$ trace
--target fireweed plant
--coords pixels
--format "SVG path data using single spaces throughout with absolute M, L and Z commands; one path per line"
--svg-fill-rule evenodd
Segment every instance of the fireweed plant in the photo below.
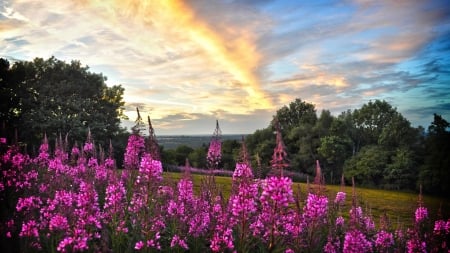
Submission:
M 137 131 L 130 135 L 125 153 L 124 170 L 117 170 L 111 154 L 105 158 L 103 150 L 96 146 L 90 134 L 82 146 L 74 145 L 70 150 L 67 141 L 58 138 L 53 153 L 45 136 L 37 156 L 33 157 L 21 152 L 17 145 L 7 145 L 7 140 L 2 137 L 0 161 L 1 170 L 0 195 L 2 203 L 1 242 L 9 245 L 8 249 L 19 252 L 187 252 L 427 252 L 449 252 L 450 220 L 431 221 L 420 195 L 417 209 L 414 214 L 414 226 L 403 229 L 399 227 L 394 229 L 385 218 L 381 218 L 379 224 L 375 224 L 374 218 L 359 205 L 355 193 L 351 196 L 353 205 L 345 206 L 346 195 L 343 189 L 331 198 L 325 195 L 325 187 L 318 162 L 314 183 L 301 195 L 293 195 L 292 179 L 283 175 L 283 156 L 275 156 L 278 160 L 272 163 L 273 170 L 281 170 L 264 179 L 255 179 L 247 154 L 238 162 L 232 178 L 233 186 L 229 198 L 225 200 L 220 192 L 205 188 L 215 186 L 203 185 L 200 194 L 194 194 L 193 181 L 190 175 L 188 161 L 184 175 L 176 184 L 164 183 L 161 162 L 146 149 L 144 137 Z M 220 141 L 214 137 L 208 154 L 211 167 L 218 167 L 220 155 Z M 284 155 L 282 142 L 274 151 Z

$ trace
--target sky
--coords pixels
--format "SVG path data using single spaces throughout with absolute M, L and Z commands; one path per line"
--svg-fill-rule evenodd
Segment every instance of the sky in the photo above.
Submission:
M 450 1 L 383 0 L 373 1 L 363 0 L 335 1 L 205 0 L 187 1 L 165 0 L 76 0 L 54 1 L 28 0 L 0 0 L 0 56 L 11 61 L 54 57 L 65 61 L 78 60 L 92 72 L 101 73 L 108 78 L 107 85 L 122 85 L 125 89 L 124 99 L 126 103 L 125 112 L 129 119 L 122 124 L 130 128 L 136 118 L 136 106 L 146 120 L 149 115 L 157 135 L 177 135 L 212 134 L 218 119 L 223 134 L 246 134 L 267 127 L 278 109 L 298 98 L 314 105 L 319 116 L 322 110 L 329 110 L 335 117 L 344 111 L 358 109 L 364 104 L 377 99 L 387 101 L 415 127 L 420 125 L 427 128 L 433 120 L 433 112 L 450 122 Z

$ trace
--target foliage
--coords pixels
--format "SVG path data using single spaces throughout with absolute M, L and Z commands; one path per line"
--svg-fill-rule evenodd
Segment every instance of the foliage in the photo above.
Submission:
M 335 117 L 328 110 L 323 110 L 318 118 L 314 106 L 300 99 L 296 99 L 287 106 L 283 106 L 274 116 L 280 123 L 286 146 L 291 170 L 313 176 L 316 159 L 321 161 L 324 176 L 329 183 L 336 183 L 343 172 L 348 183 L 353 176 L 358 183 L 366 186 L 390 189 L 416 189 L 420 183 L 426 185 L 426 191 L 438 194 L 445 194 L 447 190 L 444 180 L 448 179 L 448 146 L 448 123 L 438 114 L 429 129 L 429 134 L 424 133 L 423 127 L 414 128 L 407 119 L 386 101 L 377 100 L 368 102 L 358 109 L 345 111 Z M 260 155 L 263 168 L 269 168 L 268 158 L 275 145 L 273 138 L 274 129 L 273 122 L 266 128 L 256 131 L 245 139 L 255 167 L 256 156 Z
M 429 136 L 427 137 L 425 142 L 426 152 L 424 163 L 420 168 L 420 172 L 419 183 L 423 185 L 426 192 L 444 195 L 448 194 L 450 190 L 448 183 L 450 180 L 450 131 L 448 131 L 450 124 L 444 119 L 440 115 L 434 114 L 434 120 L 431 124 L 428 129 Z
M 90 72 L 88 67 L 82 66 L 78 60 L 67 63 L 52 57 L 46 60 L 37 57 L 32 61 L 19 61 L 10 66 L 6 60 L 1 59 L 0 64 L 0 97 L 0 117 L 9 130 L 7 138 L 14 139 L 14 131 L 17 130 L 19 140 L 26 140 L 30 148 L 39 146 L 41 140 L 46 132 L 50 139 L 56 140 L 59 135 L 67 135 L 70 140 L 82 141 L 86 135 L 88 129 L 95 133 L 95 137 L 105 147 L 109 144 L 109 140 L 123 132 L 119 125 L 120 119 L 125 117 L 123 113 L 123 97 L 124 89 L 120 85 L 108 87 L 105 83 L 106 79 L 103 75 Z

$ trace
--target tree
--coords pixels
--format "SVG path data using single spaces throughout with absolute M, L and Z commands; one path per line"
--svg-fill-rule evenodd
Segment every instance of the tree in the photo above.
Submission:
M 262 129 L 257 130 L 252 134 L 248 135 L 245 140 L 249 153 L 255 158 L 257 154 L 261 159 L 261 164 L 264 169 L 269 166 L 271 157 L 275 146 L 275 136 L 274 131 L 270 125 L 269 127 Z M 256 168 L 257 164 L 255 163 L 256 159 L 252 159 L 254 163 L 251 165 Z
M 359 109 L 354 110 L 353 115 L 353 120 L 355 127 L 358 131 L 357 140 L 358 146 L 357 153 L 360 147 L 367 145 L 377 144 L 384 127 L 388 125 L 392 118 L 397 112 L 390 104 L 385 101 L 375 100 L 375 102 L 370 101 L 369 103 L 365 104 Z
M 344 175 L 347 180 L 351 180 L 353 176 L 358 184 L 372 186 L 377 186 L 381 184 L 384 177 L 384 172 L 386 169 L 389 159 L 389 153 L 384 149 L 380 146 L 374 145 L 369 145 L 371 146 L 366 146 L 356 155 L 346 161 L 344 167 Z
M 317 150 L 319 154 L 325 160 L 321 163 L 326 165 L 323 170 L 323 173 L 333 175 L 334 178 L 338 178 L 343 172 L 342 167 L 344 163 L 347 158 L 351 157 L 352 153 L 352 142 L 350 138 L 343 136 L 330 135 L 320 138 L 320 145 Z
M 440 115 L 434 114 L 434 120 L 428 128 L 428 135 L 425 142 L 426 151 L 424 163 L 420 170 L 419 181 L 418 183 L 423 185 L 424 192 L 446 195 L 450 191 L 450 187 L 448 183 L 450 180 L 450 132 L 448 131 L 449 123 Z
M 124 131 L 120 126 L 120 119 L 125 117 L 123 113 L 123 96 L 124 90 L 120 85 L 109 87 L 105 84 L 106 79 L 103 75 L 89 72 L 89 68 L 82 66 L 79 61 L 73 61 L 69 64 L 52 57 L 46 60 L 37 57 L 32 61 L 17 61 L 8 69 L 4 59 L 0 63 L 1 69 L 2 95 L 6 93 L 9 99 L 1 100 L 1 117 L 10 129 L 17 129 L 20 140 L 25 140 L 37 148 L 45 132 L 50 137 L 56 138 L 59 134 L 68 134 L 70 140 L 84 141 L 89 128 L 94 135 L 94 139 L 100 143 L 107 144 L 111 138 Z
M 417 178 L 417 167 L 415 163 L 414 154 L 408 147 L 402 147 L 397 149 L 392 157 L 392 162 L 388 165 L 384 174 L 384 186 L 385 188 L 398 190 L 403 189 L 414 189 Z
M 313 104 L 307 103 L 298 98 L 289 104 L 289 106 L 284 106 L 276 112 L 276 116 L 273 118 L 276 118 L 280 124 L 281 130 L 290 129 L 305 123 L 314 125 L 317 121 L 317 117 L 315 107 Z
M 392 114 L 390 119 L 387 123 L 382 129 L 380 134 L 378 137 L 378 144 L 382 145 L 386 147 L 404 147 L 412 145 L 416 139 L 417 133 L 411 126 L 409 121 L 403 117 L 400 113 L 396 112 Z
M 183 166 L 181 165 L 185 165 L 186 158 L 188 158 L 190 154 L 194 151 L 194 149 L 186 145 L 179 145 L 175 150 L 175 159 L 176 165 Z

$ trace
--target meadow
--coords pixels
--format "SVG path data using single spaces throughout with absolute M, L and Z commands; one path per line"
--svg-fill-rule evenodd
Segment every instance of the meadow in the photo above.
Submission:
M 450 235 L 449 202 L 445 199 L 411 193 L 365 189 L 354 186 L 325 186 L 318 162 L 314 180 L 307 184 L 293 182 L 291 178 L 283 175 L 283 163 L 272 162 L 272 167 L 281 174 L 274 174 L 263 179 L 256 179 L 244 153 L 243 158 L 238 162 L 231 177 L 191 174 L 188 164 L 183 173 L 163 172 L 163 167 L 158 155 L 139 133 L 130 135 L 124 155 L 124 167 L 117 170 L 112 154 L 112 149 L 108 152 L 96 147 L 89 135 L 83 146 L 69 149 L 64 141 L 58 140 L 52 153 L 46 137 L 35 158 L 23 153 L 18 146 L 0 143 L 1 152 L 0 161 L 2 176 L 0 183 L 0 198 L 2 202 L 0 235 L 1 252 L 254 252 L 448 252 Z M 221 156 L 220 139 L 212 138 L 207 155 L 208 167 L 211 171 L 217 170 Z
M 400 191 L 376 189 L 363 188 L 356 186 L 355 191 L 357 199 L 362 207 L 370 212 L 375 218 L 379 218 L 385 214 L 389 217 L 394 226 L 412 226 L 414 222 L 413 214 L 417 207 L 419 198 L 418 193 Z M 450 199 L 437 196 L 423 195 L 423 204 L 428 207 L 430 219 L 437 219 L 439 215 L 445 218 L 450 217 Z M 343 187 L 339 185 L 325 185 L 323 193 L 329 198 L 334 198 L 339 191 L 345 192 L 347 196 L 352 196 L 353 191 L 352 186 L 347 185 Z M 232 190 L 232 177 L 222 176 L 215 176 L 215 181 L 227 200 Z M 314 185 L 305 183 L 293 182 L 292 186 L 295 196 L 299 194 L 300 198 L 305 198 L 309 188 L 314 187 Z M 192 178 L 195 192 L 198 194 L 201 188 L 201 182 L 205 175 L 199 174 L 192 174 Z M 177 182 L 183 177 L 183 173 L 169 172 L 164 172 L 164 180 Z M 345 202 L 345 206 L 352 206 L 352 198 L 347 198 Z

